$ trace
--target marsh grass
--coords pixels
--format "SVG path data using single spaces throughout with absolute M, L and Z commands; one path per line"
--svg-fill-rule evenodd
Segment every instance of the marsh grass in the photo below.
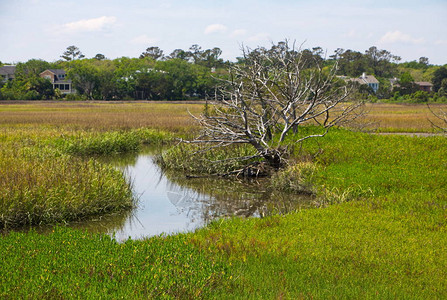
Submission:
M 55 146 L 57 148 L 64 152 L 69 154 L 85 156 L 98 155 L 108 155 L 120 153 L 133 152 L 140 150 L 141 146 L 144 144 L 159 145 L 163 143 L 167 143 L 173 139 L 173 135 L 168 133 L 162 132 L 158 130 L 146 129 L 141 128 L 125 131 L 93 132 L 79 132 L 75 134 L 56 138 L 52 142 Z
M 292 193 L 296 193 L 313 194 L 317 191 L 314 186 L 315 181 L 314 176 L 316 172 L 317 167 L 314 163 L 310 162 L 298 162 L 291 165 L 285 169 L 273 174 L 271 178 L 271 182 L 272 188 L 277 190 Z
M 132 188 L 121 172 L 108 165 L 102 164 L 90 156 L 133 152 L 138 151 L 143 144 L 161 144 L 172 139 L 174 135 L 157 130 L 145 128 L 104 132 L 102 131 L 63 129 L 48 125 L 29 125 L 11 124 L 0 127 L 0 228 L 74 221 L 97 215 L 126 210 L 135 206 L 135 199 L 132 194 Z
M 146 127 L 188 135 L 198 130 L 198 126 L 189 115 L 188 111 L 196 115 L 203 113 L 204 103 L 198 102 L 194 103 L 188 102 L 59 102 L 1 101 L 0 106 L 0 126 L 18 124 L 22 126 L 26 124 L 33 126 L 48 126 L 76 130 L 87 130 L 104 131 Z M 351 126 L 356 129 L 384 132 L 433 132 L 434 128 L 428 120 L 436 121 L 425 104 L 402 104 L 380 103 L 368 103 L 366 107 L 367 114 Z M 434 109 L 447 111 L 447 104 L 430 104 Z
M 367 104 L 366 109 L 367 113 L 364 117 L 360 119 L 357 125 L 365 130 L 381 132 L 428 132 L 426 133 L 436 132 L 436 130 L 430 122 L 431 121 L 436 123 L 440 120 L 436 120 L 428 108 L 426 104 L 403 104 L 375 103 L 373 104 Z M 447 110 L 447 105 L 443 104 L 430 104 L 436 110 Z
M 248 163 L 255 161 L 254 159 L 240 160 L 236 158 L 243 157 L 250 157 L 256 154 L 255 149 L 249 145 L 236 145 L 220 148 L 215 148 L 208 151 L 207 145 L 185 144 L 180 144 L 167 150 L 157 157 L 157 162 L 163 167 L 172 170 L 176 170 L 184 172 L 188 174 L 225 174 L 242 168 Z
M 128 209 L 135 206 L 135 199 L 132 194 L 131 186 L 126 181 L 120 171 L 91 159 L 83 159 L 64 154 L 51 148 L 24 147 L 17 149 L 0 149 L 0 227 L 7 228 L 21 226 L 73 221 L 90 216 Z
M 145 127 L 184 134 L 188 134 L 198 128 L 188 112 L 199 114 L 203 109 L 203 103 L 172 102 L 60 102 L 34 102 L 24 101 L 18 103 L 14 101 L 2 101 L 0 104 L 0 126 L 5 125 L 11 126 L 15 124 L 37 126 L 50 126 L 67 129 L 76 130 L 92 130 L 96 131 L 125 130 Z
M 121 171 L 116 170 L 95 160 L 92 156 L 105 155 L 138 151 L 143 144 L 160 144 L 171 140 L 174 135 L 158 130 L 144 128 L 114 131 L 75 130 L 67 128 L 56 128 L 50 125 L 31 125 L 11 124 L 0 127 L 0 227 L 12 227 L 74 221 L 88 217 L 129 209 L 135 206 L 135 202 L 130 185 L 126 181 Z
M 196 232 L 163 238 L 157 237 L 142 241 L 130 241 L 120 244 L 104 235 L 91 235 L 67 229 L 58 229 L 50 235 L 41 235 L 34 233 L 10 233 L 0 238 L 0 297 L 9 298 L 217 298 L 246 299 L 446 299 L 445 279 L 447 275 L 447 223 L 446 218 L 447 196 L 447 138 L 440 136 L 431 137 L 381 136 L 337 129 L 322 139 L 306 141 L 302 147 L 295 147 L 293 155 L 297 161 L 312 162 L 316 167 L 312 174 L 313 187 L 318 195 L 328 193 L 320 208 L 301 210 L 285 215 L 278 215 L 260 219 L 243 219 L 219 220 Z M 1 127 L 5 134 L 0 135 L 2 143 L 0 170 L 10 179 L 2 181 L 3 186 L 17 181 L 20 191 L 27 191 L 27 178 L 45 181 L 33 173 L 42 160 L 50 167 L 54 156 L 55 167 L 63 170 L 63 160 L 81 159 L 66 155 L 52 145 L 54 124 L 42 122 L 35 130 L 33 125 L 22 125 L 16 115 L 16 123 Z M 385 127 L 406 130 L 431 130 L 428 125 L 413 126 L 414 118 L 397 126 L 390 119 Z M 57 152 L 50 155 L 35 150 L 42 145 L 48 145 L 47 151 Z M 376 114 L 390 106 L 378 105 Z M 173 165 L 182 165 L 181 154 Z M 395 106 L 396 110 L 386 114 L 398 114 L 401 107 Z M 11 130 L 19 130 L 21 135 L 10 135 Z M 36 139 L 42 127 L 43 140 Z M 21 154 L 15 150 L 18 146 L 26 150 Z M 78 131 L 71 125 L 63 130 Z M 231 157 L 230 153 L 221 153 L 222 157 Z M 214 161 L 217 157 L 211 156 L 207 161 Z M 426 118 L 417 113 L 419 120 Z M 422 106 L 411 106 L 418 110 Z

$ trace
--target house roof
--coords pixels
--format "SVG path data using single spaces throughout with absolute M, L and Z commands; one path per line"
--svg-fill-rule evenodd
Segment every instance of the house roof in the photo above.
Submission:
M 0 75 L 11 75 L 15 74 L 16 66 L 15 66 L 7 65 L 9 66 L 4 66 L 0 67 Z
M 372 83 L 379 83 L 379 81 L 372 75 L 362 75 L 360 78 L 363 82 L 367 84 Z
M 58 76 L 61 75 L 66 75 L 66 71 L 62 69 L 48 69 L 40 73 L 41 77 L 42 75 L 42 74 L 48 71 L 54 74 L 53 82 L 53 83 L 57 84 L 72 83 L 72 80 L 68 79 L 65 78 L 65 76 L 61 77 Z
M 65 74 L 66 74 L 66 71 L 62 69 L 48 69 L 43 72 L 48 71 L 49 71 L 56 75 Z
M 350 81 L 357 82 L 361 84 L 378 84 L 379 82 L 373 75 L 369 75 L 363 74 L 363 75 L 357 78 L 354 78 L 350 79 Z
M 433 86 L 433 84 L 429 82 L 416 82 L 414 83 L 420 86 L 431 86 L 429 87 Z

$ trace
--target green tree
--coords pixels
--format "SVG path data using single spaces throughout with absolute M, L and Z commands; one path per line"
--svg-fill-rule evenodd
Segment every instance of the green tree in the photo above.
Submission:
M 96 54 L 94 58 L 97 60 L 105 60 L 106 58 L 103 54 L 97 53 L 99 54 Z
M 224 65 L 224 61 L 220 57 L 222 53 L 221 49 L 217 47 L 212 48 L 214 49 L 209 49 L 205 50 L 202 54 L 202 60 L 201 58 L 200 64 L 209 68 L 218 68 L 223 66 Z
M 372 68 L 375 75 L 381 77 L 391 77 L 395 71 L 395 67 L 391 62 L 398 62 L 401 58 L 392 54 L 386 50 L 379 50 L 377 47 L 373 46 L 365 51 L 365 58 L 367 59 L 368 65 Z
M 447 78 L 447 68 L 443 66 L 439 68 L 434 72 L 432 80 L 433 88 L 433 89 L 436 93 L 441 88 L 443 79 Z
M 417 85 L 416 85 L 412 76 L 409 72 L 405 72 L 402 74 L 401 75 L 399 80 L 400 86 L 398 90 L 399 90 L 401 95 L 405 95 L 415 93 L 418 89 Z
M 76 90 L 81 94 L 87 95 L 88 99 L 94 99 L 94 94 L 95 90 L 99 87 L 100 78 L 99 77 L 99 73 L 96 67 L 87 60 L 77 60 L 70 63 L 70 68 L 67 73 L 69 79 L 71 79 Z
M 147 57 L 151 58 L 154 60 L 161 60 L 164 58 L 163 51 L 158 47 L 153 46 L 148 48 L 140 55 L 140 59 Z
M 16 67 L 16 71 L 15 74 L 16 78 L 21 79 L 29 78 L 34 77 L 39 77 L 40 73 L 48 69 L 55 67 L 54 65 L 42 60 L 36 59 L 31 59 L 24 63 L 18 63 Z
M 197 44 L 193 44 L 189 49 L 190 50 L 189 53 L 190 57 L 195 64 L 199 64 L 202 59 L 203 51 L 202 52 L 202 47 Z
M 188 61 L 191 55 L 191 53 L 187 51 L 185 51 L 181 49 L 176 49 L 167 57 L 170 59 L 180 59 Z
M 104 100 L 111 99 L 116 97 L 117 91 L 117 82 L 115 74 L 115 70 L 116 68 L 113 62 L 109 60 L 99 60 L 99 61 L 95 59 L 90 62 L 96 69 L 98 80 L 98 85 L 96 89 L 99 94 L 97 96 Z
M 332 57 L 337 59 L 338 65 L 338 75 L 344 75 L 354 77 L 359 77 L 362 73 L 367 72 L 368 66 L 363 54 L 359 52 L 355 51 L 349 49 L 345 51 L 339 47 L 335 52 L 335 53 Z
M 85 57 L 79 49 L 79 48 L 73 45 L 72 46 L 68 46 L 66 50 L 61 57 L 65 59 L 67 61 L 72 61 L 77 59 L 81 59 Z
M 420 63 L 418 64 L 425 66 L 425 67 L 429 65 L 429 59 L 426 57 L 420 57 L 418 62 Z
M 11 81 L 8 81 L 1 89 L 2 98 L 6 100 L 33 100 L 50 99 L 54 94 L 51 82 L 41 77 L 34 76 L 27 78 L 17 78 Z
M 140 72 L 144 73 L 153 68 L 155 63 L 152 59 L 143 59 L 122 57 L 114 60 L 115 69 L 114 73 L 116 85 L 116 97 L 121 98 L 135 98 L 136 92 L 136 84 L 137 74 Z

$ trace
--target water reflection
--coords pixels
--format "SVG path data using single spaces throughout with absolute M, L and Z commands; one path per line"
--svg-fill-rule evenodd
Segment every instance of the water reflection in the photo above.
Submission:
M 309 205 L 310 200 L 308 196 L 294 196 L 274 193 L 268 189 L 265 180 L 239 181 L 217 178 L 198 178 L 188 179 L 184 175 L 171 172 L 164 173 L 156 164 L 153 157 L 160 149 L 146 149 L 146 151 L 136 156 L 123 156 L 112 158 L 108 162 L 121 169 L 133 185 L 135 194 L 139 199 L 139 207 L 127 215 L 125 221 L 118 226 L 113 221 L 116 216 L 111 219 L 104 217 L 85 226 L 115 235 L 117 239 L 122 240 L 129 238 L 138 239 L 163 233 L 168 234 L 193 230 L 217 218 L 233 216 L 253 217 L 263 217 L 271 214 L 284 213 Z
M 166 175 L 170 181 L 167 189 L 168 197 L 175 206 L 183 208 L 185 212 L 189 215 L 191 219 L 201 219 L 205 224 L 214 219 L 219 218 L 232 216 L 253 217 L 263 217 L 268 215 L 286 213 L 299 208 L 309 205 L 309 196 L 295 195 L 276 193 L 267 188 L 267 179 L 247 181 L 235 181 L 232 179 L 212 178 L 198 179 L 188 179 L 183 176 L 176 177 L 168 173 Z

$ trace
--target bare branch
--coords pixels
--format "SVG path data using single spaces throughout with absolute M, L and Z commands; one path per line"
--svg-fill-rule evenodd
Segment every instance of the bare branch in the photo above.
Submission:
M 443 127 L 437 124 L 435 124 L 430 118 L 429 121 L 433 127 L 438 129 L 446 133 L 447 133 L 447 116 L 447 112 L 443 111 L 436 112 L 431 108 L 429 104 L 426 105 L 434 117 L 438 120 L 442 122 L 446 125 L 446 127 Z
M 229 78 L 225 80 L 221 80 L 222 84 L 212 104 L 212 108 L 207 114 L 193 117 L 202 127 L 202 133 L 193 143 L 213 144 L 217 147 L 224 145 L 243 143 L 252 145 L 257 151 L 257 155 L 262 156 L 271 166 L 279 166 L 282 160 L 285 138 L 291 134 L 296 134 L 299 127 L 314 122 L 321 125 L 325 132 L 321 134 L 311 134 L 307 136 L 297 138 L 295 142 L 301 142 L 307 139 L 326 135 L 330 127 L 344 124 L 360 116 L 355 111 L 363 104 L 360 102 L 346 103 L 352 89 L 347 82 L 336 78 L 337 64 L 325 70 L 315 56 L 307 57 L 301 47 L 297 49 L 286 40 L 275 45 L 269 50 L 262 48 L 251 49 L 247 48 L 242 48 L 243 62 L 232 66 Z

